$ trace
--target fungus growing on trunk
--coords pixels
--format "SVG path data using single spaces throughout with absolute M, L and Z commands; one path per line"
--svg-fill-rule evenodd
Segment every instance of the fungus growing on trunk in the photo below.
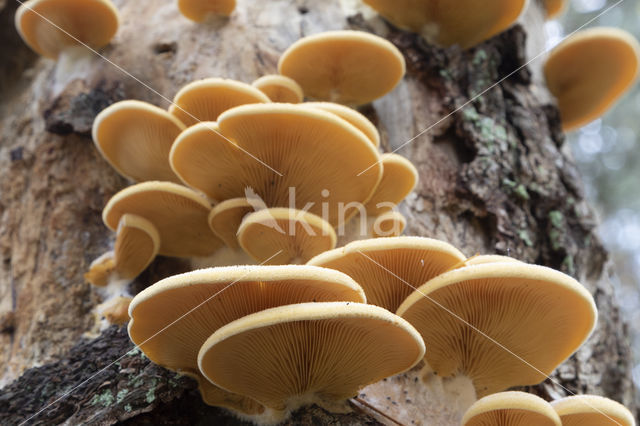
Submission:
M 379 155 L 375 147 L 361 131 L 336 115 L 319 109 L 290 104 L 255 104 L 236 107 L 221 113 L 217 124 L 208 122 L 196 124 L 178 135 L 170 154 L 170 161 L 174 170 L 184 182 L 219 202 L 234 198 L 245 197 L 248 188 L 252 188 L 268 207 L 293 207 L 306 210 L 323 218 L 336 227 L 342 218 L 354 214 L 356 209 L 348 214 L 340 211 L 340 206 L 365 202 L 376 188 L 382 173 L 382 165 L 378 163 Z M 291 188 L 295 188 L 294 199 L 291 198 Z M 365 173 L 358 174 L 373 164 Z
M 118 173 L 127 178 L 138 182 L 155 180 L 168 181 L 179 183 L 179 179 L 172 170 L 169 163 L 169 152 L 176 137 L 185 129 L 185 125 L 173 116 L 160 108 L 144 102 L 133 100 L 126 100 L 111 105 L 100 112 L 93 121 L 92 134 L 93 140 L 98 150 L 105 159 Z
M 74 55 L 76 48 L 87 50 L 82 43 L 94 49 L 98 49 L 108 44 L 117 31 L 119 24 L 119 13 L 110 0 L 29 0 L 21 3 L 15 15 L 15 23 L 17 31 L 28 46 L 38 54 L 53 59 L 57 59 L 63 55 Z
M 283 416 L 302 405 L 315 403 L 327 407 L 333 407 L 356 395 L 361 388 L 384 378 L 407 370 L 419 362 L 426 349 L 420 336 L 411 325 L 397 316 L 380 307 L 357 303 L 325 302 L 321 303 L 304 303 L 268 309 L 239 319 L 221 328 L 211 335 L 202 346 L 198 355 L 198 364 L 203 375 L 219 387 L 251 398 L 270 408 L 281 412 Z
M 122 216 L 128 213 L 137 215 L 149 221 L 156 229 L 160 237 L 160 246 L 157 254 L 168 256 L 179 257 L 206 256 L 211 255 L 222 244 L 211 231 L 208 224 L 208 216 L 211 206 L 204 198 L 189 188 L 168 182 L 144 182 L 123 189 L 112 197 L 103 210 L 103 221 L 108 228 L 115 231 Z
M 205 340 L 220 327 L 246 315 L 278 306 L 304 302 L 342 301 L 365 302 L 365 297 L 361 287 L 345 274 L 317 267 L 289 266 L 240 266 L 204 269 L 166 278 L 139 293 L 130 304 L 129 313 L 132 319 L 129 325 L 129 334 L 133 342 L 154 362 L 172 370 L 188 373 L 197 376 L 206 402 L 211 405 L 219 405 L 242 410 L 242 399 L 211 386 L 200 374 L 197 363 L 197 354 Z M 248 408 L 255 409 L 255 404 L 248 404 Z
M 132 280 L 142 272 L 151 262 L 157 254 L 160 246 L 160 236 L 155 226 L 149 221 L 139 216 L 132 214 L 124 214 L 120 219 L 117 229 L 117 235 L 113 255 L 108 254 L 103 258 L 99 258 L 97 262 L 92 263 L 90 269 L 85 275 L 85 279 L 95 286 L 105 286 L 112 280 Z
M 363 0 L 367 4 L 392 23 L 400 28 L 421 34 L 427 41 L 443 46 L 458 45 L 464 49 L 472 47 L 506 30 L 514 24 L 526 7 L 528 0 L 496 0 L 480 2 L 476 0 L 450 0 L 446 1 L 436 0 Z
M 405 72 L 405 61 L 399 50 L 387 40 L 372 34 L 359 31 L 329 31 L 305 37 L 292 44 L 282 55 L 278 63 L 278 72 L 295 80 L 302 88 L 305 95 L 315 100 L 336 102 L 348 105 L 358 105 L 367 104 L 393 90 L 403 77 Z
M 538 384 L 552 373 L 554 369 L 580 347 L 594 329 L 597 315 L 595 304 L 589 292 L 573 278 L 550 268 L 518 262 L 495 262 L 462 267 L 442 274 L 427 282 L 410 295 L 397 310 L 397 314 L 408 320 L 422 335 L 429 348 L 425 358 L 424 380 L 428 384 L 459 380 L 462 387 L 470 387 L 478 398 L 513 387 Z
M 564 131 L 573 130 L 588 123 L 604 114 L 636 81 L 640 67 L 640 44 L 632 35 L 625 31 L 615 28 L 593 28 L 577 32 L 560 43 L 550 54 L 544 66 L 544 73 L 549 90 L 557 99 Z

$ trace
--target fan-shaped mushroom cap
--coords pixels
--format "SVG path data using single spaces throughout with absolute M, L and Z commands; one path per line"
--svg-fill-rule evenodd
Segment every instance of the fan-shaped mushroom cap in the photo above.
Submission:
M 451 0 L 444 2 L 437 0 L 364 0 L 364 2 L 373 8 L 384 17 L 398 27 L 422 34 L 429 41 L 444 46 L 459 45 L 465 49 L 476 45 L 502 32 L 514 24 L 524 10 L 529 0 L 496 0 L 488 2 L 478 2 L 474 0 Z
M 181 182 L 172 170 L 169 163 L 169 152 L 175 139 L 185 128 L 184 124 L 162 109 L 144 102 L 132 100 L 128 100 L 115 103 L 100 112 L 94 121 L 92 131 L 93 140 L 100 153 L 115 170 L 123 176 L 136 181 L 162 180 L 166 181 Z
M 246 198 L 233 198 L 222 202 L 213 207 L 208 217 L 209 225 L 212 231 L 229 247 L 233 249 L 239 248 L 237 236 L 238 230 L 242 221 L 245 216 L 254 210 L 250 203 Z
M 115 230 L 122 216 L 128 213 L 143 217 L 154 225 L 160 236 L 160 243 L 159 254 L 169 256 L 182 257 L 211 255 L 221 244 L 211 231 L 207 221 L 210 205 L 203 197 L 186 187 L 168 182 L 144 182 L 126 188 L 114 195 L 109 201 L 103 211 L 103 221 L 109 229 Z
M 160 246 L 160 236 L 157 229 L 151 222 L 144 218 L 133 214 L 124 214 L 120 219 L 117 230 L 117 236 L 114 250 L 115 260 L 115 269 L 121 278 L 132 279 L 138 275 L 148 266 L 158 253 Z
M 399 155 L 391 153 L 381 154 L 380 161 L 383 167 L 383 175 L 381 180 L 373 195 L 366 204 L 367 212 L 372 215 L 379 215 L 390 210 L 404 199 L 416 186 L 418 179 L 418 172 L 411 162 Z
M 619 403 L 610 399 L 594 395 L 577 395 L 564 398 L 552 402 L 551 405 L 560 417 L 563 426 L 635 426 L 636 423 L 632 414 L 626 407 Z
M 333 227 L 319 216 L 299 210 L 283 208 L 271 208 L 252 213 L 245 217 L 238 230 L 238 241 L 241 247 L 260 264 L 268 260 L 267 264 L 287 264 L 304 263 L 316 255 L 328 250 L 335 248 L 337 238 Z
M 556 18 L 560 15 L 565 11 L 568 4 L 568 0 L 544 0 L 544 6 L 546 10 L 546 19 L 552 19 Z
M 189 83 L 180 89 L 175 96 L 168 112 L 173 115 L 187 126 L 191 126 L 199 122 L 208 121 L 216 121 L 221 113 L 239 105 L 270 102 L 269 98 L 262 92 L 256 88 L 245 83 L 229 79 L 215 78 L 209 78 Z
M 178 7 L 182 15 L 195 22 L 203 22 L 210 16 L 214 15 L 225 16 L 229 16 L 234 10 L 236 6 L 236 0 L 178 0 Z
M 419 237 L 390 237 L 356 241 L 339 248 L 320 254 L 306 264 L 339 270 L 354 278 L 363 288 L 367 297 L 368 303 L 381 306 L 393 312 L 409 294 L 427 281 L 462 261 L 466 257 L 454 247 L 443 241 Z
M 377 217 L 373 225 L 373 238 L 388 237 L 396 237 L 401 235 L 405 228 L 407 223 L 405 217 L 400 213 L 396 211 L 389 211 Z
M 274 308 L 243 317 L 219 329 L 203 345 L 198 356 L 198 364 L 203 375 L 215 384 L 229 391 L 251 397 L 268 407 L 279 409 L 308 397 L 331 401 L 339 401 L 356 395 L 359 389 L 382 378 L 405 371 L 418 363 L 425 349 L 423 341 L 413 327 L 398 317 L 379 307 L 356 303 L 327 302 L 323 303 L 305 303 Z
M 378 147 L 380 143 L 380 136 L 378 130 L 369 119 L 355 109 L 339 104 L 331 102 L 306 102 L 303 106 L 308 107 L 318 108 L 332 113 L 337 115 L 351 124 L 363 132 L 376 147 Z
M 291 103 L 299 103 L 303 101 L 304 97 L 303 90 L 296 81 L 288 77 L 280 75 L 266 75 L 255 80 L 251 85 L 263 92 L 272 102 Z
M 640 44 L 631 34 L 616 28 L 593 28 L 581 31 L 569 37 L 555 48 L 550 54 L 544 66 L 544 72 L 550 92 L 557 98 L 564 130 L 573 130 L 601 116 L 626 92 L 637 79 L 640 61 Z
M 549 403 L 538 396 L 522 392 L 511 391 L 499 393 L 482 398 L 474 403 L 465 414 L 462 421 L 462 426 L 562 426 L 563 424 L 558 416 Z
M 350 105 L 359 105 L 368 103 L 388 93 L 400 82 L 405 72 L 405 62 L 403 56 L 396 47 L 384 38 L 360 31 L 330 31 L 305 37 L 292 44 L 282 55 L 278 64 L 278 72 L 295 80 L 302 88 L 306 96 L 319 100 L 325 100 Z
M 537 384 L 543 380 L 584 342 L 594 328 L 597 314 L 593 298 L 582 285 L 567 275 L 549 268 L 517 262 L 483 264 L 459 268 L 440 275 L 423 285 L 406 299 L 396 312 L 415 326 L 430 345 L 425 359 L 437 376 L 445 377 L 461 374 L 473 380 L 478 397 L 501 391 L 512 386 Z
M 378 183 L 382 173 L 382 166 L 378 164 L 359 176 L 360 171 L 379 161 L 379 154 L 363 133 L 334 114 L 316 109 L 289 104 L 257 104 L 237 107 L 222 113 L 218 123 L 222 135 L 210 130 L 216 123 L 199 123 L 181 133 L 174 144 L 169 158 L 173 169 L 185 183 L 200 190 L 212 199 L 219 201 L 246 196 L 245 191 L 251 187 L 269 208 L 290 206 L 290 188 L 295 188 L 295 207 L 326 218 L 335 227 L 340 219 L 340 203 L 362 202 L 367 200 Z M 328 216 L 322 212 L 326 202 Z
M 186 370 L 197 371 L 197 354 L 204 341 L 216 330 L 226 324 L 246 315 L 269 308 L 289 304 L 316 301 L 340 301 L 363 302 L 365 298 L 363 291 L 351 278 L 339 272 L 315 267 L 288 265 L 284 266 L 240 266 L 203 269 L 167 278 L 144 290 L 135 297 L 128 311 L 132 319 L 129 328 L 129 334 L 133 342 L 138 345 L 153 362 L 174 370 Z
M 214 385 L 201 375 L 199 371 L 180 370 L 180 374 L 191 378 L 197 381 L 200 394 L 204 402 L 209 405 L 228 408 L 240 413 L 251 415 L 264 413 L 264 406 L 249 398 L 226 391 Z
M 76 0 L 29 0 L 21 3 L 15 15 L 15 26 L 22 38 L 29 47 L 39 54 L 48 58 L 57 59 L 61 51 L 67 48 L 80 45 L 79 41 L 95 49 L 102 47 L 108 44 L 115 34 L 119 25 L 119 16 L 117 10 L 110 0 L 85 0 L 80 2 Z

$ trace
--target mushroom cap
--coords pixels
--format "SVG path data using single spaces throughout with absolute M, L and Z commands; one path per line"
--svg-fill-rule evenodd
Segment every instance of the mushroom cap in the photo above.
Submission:
M 632 414 L 625 406 L 615 401 L 604 397 L 593 395 L 576 395 L 551 402 L 551 405 L 560 417 L 563 426 L 635 426 L 636 423 Z
M 132 279 L 141 273 L 153 260 L 158 253 L 161 243 L 160 234 L 154 225 L 148 220 L 140 216 L 132 214 L 123 214 L 118 223 L 116 242 L 114 247 L 115 269 L 121 278 Z
M 564 13 L 568 5 L 568 0 L 545 0 L 543 1 L 546 11 L 546 19 L 554 19 L 563 13 Z
M 377 216 L 393 208 L 391 204 L 396 205 L 402 201 L 416 186 L 418 179 L 418 171 L 410 161 L 399 155 L 391 153 L 386 153 L 381 155 L 380 159 L 383 169 L 383 174 L 380 182 L 373 195 L 366 204 L 367 213 Z
M 373 225 L 373 238 L 388 237 L 396 237 L 401 235 L 407 225 L 406 219 L 402 214 L 396 211 L 391 211 L 384 213 L 376 218 Z
M 375 148 L 363 133 L 336 115 L 318 109 L 289 104 L 256 104 L 236 107 L 220 115 L 218 125 L 222 134 L 211 131 L 216 123 L 199 123 L 181 133 L 172 147 L 170 161 L 174 170 L 185 183 L 203 192 L 212 199 L 219 201 L 246 196 L 247 189 L 251 189 L 270 207 L 296 207 L 327 218 L 328 222 L 336 226 L 341 218 L 340 203 L 363 202 L 367 200 L 377 185 L 382 173 L 382 166 L 377 163 L 379 156 Z M 290 187 L 295 189 L 295 204 L 290 198 Z M 377 164 L 359 176 L 360 172 L 372 164 Z M 322 212 L 326 202 L 328 216 Z M 311 208 L 306 208 L 308 203 L 312 203 Z
M 537 384 L 543 380 L 584 342 L 595 327 L 597 312 L 592 296 L 583 286 L 570 276 L 549 268 L 517 262 L 491 263 L 462 267 L 437 276 L 410 295 L 396 312 L 415 326 L 430 346 L 425 359 L 435 374 L 444 377 L 461 374 L 473 380 L 478 397 L 497 392 L 513 386 Z
M 380 144 L 380 136 L 376 127 L 366 116 L 354 109 L 343 105 L 331 102 L 305 102 L 303 106 L 317 108 L 337 115 L 351 124 L 363 132 L 373 144 L 377 148 Z
M 229 247 L 233 249 L 239 249 L 237 234 L 239 228 L 245 215 L 252 212 L 253 208 L 250 202 L 245 198 L 233 198 L 222 202 L 213 207 L 208 217 L 209 226 L 214 233 L 219 238 Z
M 230 79 L 214 78 L 209 78 L 189 83 L 181 88 L 175 96 L 169 108 L 169 113 L 176 117 L 188 127 L 202 121 L 216 121 L 221 113 L 231 108 L 241 105 L 259 103 L 270 103 L 269 98 L 262 92 L 256 88 L 245 83 Z
M 433 239 L 418 237 L 389 237 L 355 241 L 344 246 L 321 254 L 310 260 L 307 264 L 338 270 L 347 274 L 362 286 L 367 296 L 368 303 L 380 306 L 394 312 L 404 299 L 425 282 L 449 269 L 466 258 L 456 248 L 445 242 Z
M 537 396 L 523 392 L 512 391 L 498 393 L 484 397 L 475 402 L 466 412 L 462 421 L 462 426 L 527 426 L 531 425 L 540 426 L 564 426 L 558 416 L 549 403 Z
M 95 50 L 108 44 L 115 34 L 119 25 L 119 13 L 110 0 L 86 0 L 82 1 L 72 0 L 29 0 L 21 3 L 15 15 L 15 26 L 21 37 L 29 47 L 39 54 L 48 58 L 57 59 L 61 51 L 69 47 L 80 45 L 79 41 Z
M 345 274 L 316 267 L 289 265 L 285 266 L 237 266 L 203 269 L 167 278 L 145 289 L 134 298 L 129 310 L 132 320 L 129 326 L 130 339 L 154 362 L 170 369 L 197 371 L 197 354 L 204 341 L 217 329 L 243 316 L 269 308 L 296 303 L 316 301 L 338 301 L 365 302 L 365 296 L 359 285 Z
M 238 241 L 243 250 L 259 263 L 276 264 L 306 263 L 311 258 L 323 252 L 335 248 L 337 238 L 333 227 L 319 216 L 304 211 L 284 208 L 270 208 L 251 213 L 244 218 L 238 230 Z
M 233 12 L 236 6 L 236 0 L 178 0 L 178 8 L 181 14 L 192 21 L 199 22 L 205 21 L 210 15 L 229 16 Z
M 291 103 L 299 103 L 303 101 L 304 97 L 303 90 L 296 81 L 288 77 L 274 74 L 275 75 L 266 75 L 255 80 L 251 85 L 263 92 L 272 102 Z
M 381 15 L 398 27 L 422 34 L 429 41 L 444 46 L 460 45 L 464 49 L 472 47 L 502 32 L 514 24 L 524 10 L 529 0 L 495 0 L 488 2 L 479 2 L 475 0 L 450 0 L 446 2 L 435 0 L 362 0 Z
M 103 220 L 107 227 L 115 231 L 122 216 L 128 213 L 143 217 L 154 225 L 160 236 L 160 247 L 158 253 L 162 255 L 178 257 L 203 256 L 211 255 L 221 244 L 211 231 L 208 224 L 208 214 L 211 208 L 209 202 L 192 190 L 183 186 L 168 182 L 143 182 L 123 189 L 112 197 L 103 210 Z
M 640 46 L 637 40 L 628 32 L 615 28 L 591 28 L 577 33 L 567 38 L 551 52 L 544 66 L 544 73 L 549 90 L 557 98 L 563 129 L 567 131 L 575 129 L 601 116 L 624 94 L 637 79 L 640 62 Z
M 136 181 L 160 180 L 176 182 L 181 182 L 171 168 L 169 162 L 169 153 L 174 140 L 185 128 L 184 124 L 162 109 L 144 102 L 133 100 L 126 100 L 111 105 L 99 113 L 93 122 L 92 135 L 95 145 L 105 160 L 119 173 L 126 178 Z
M 412 326 L 383 308 L 359 303 L 325 302 L 321 303 L 304 303 L 268 309 L 239 319 L 219 329 L 203 344 L 198 356 L 198 364 L 204 376 L 221 388 L 253 398 L 268 407 L 283 409 L 291 402 L 313 396 L 323 400 L 338 401 L 353 397 L 362 387 L 386 377 L 408 370 L 420 361 L 425 349 L 423 341 Z
M 201 397 L 206 404 L 213 406 L 224 407 L 233 410 L 237 412 L 251 415 L 264 413 L 264 406 L 255 401 L 243 396 L 231 393 L 221 389 L 211 383 L 201 375 L 199 371 L 180 370 L 180 374 L 191 378 L 197 381 L 199 390 Z
M 351 105 L 360 105 L 368 103 L 390 92 L 403 78 L 405 71 L 405 61 L 399 50 L 387 40 L 375 35 L 359 31 L 347 31 L 330 31 L 305 37 L 292 44 L 282 55 L 278 63 L 278 72 L 295 80 L 302 88 L 306 96 L 316 99 Z

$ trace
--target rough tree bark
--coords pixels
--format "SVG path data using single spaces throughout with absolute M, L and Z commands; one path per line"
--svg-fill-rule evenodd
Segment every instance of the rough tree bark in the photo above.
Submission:
M 401 150 L 420 170 L 420 185 L 402 208 L 410 221 L 405 234 L 442 238 L 461 248 L 466 255 L 497 252 L 559 269 L 576 277 L 594 294 L 600 313 L 598 328 L 584 347 L 557 370 L 553 377 L 572 392 L 604 394 L 634 408 L 626 330 L 613 299 L 608 256 L 594 232 L 594 215 L 585 202 L 578 173 L 565 148 L 556 109 L 535 76 L 539 61 L 523 68 L 469 104 L 468 100 L 521 66 L 535 49 L 532 40 L 540 39 L 541 8 L 535 1 L 526 17 L 511 30 L 469 51 L 435 48 L 418 37 L 344 12 L 345 1 L 271 0 L 265 4 L 241 0 L 232 18 L 199 26 L 180 16 L 173 1 L 159 2 L 116 0 L 124 22 L 112 44 L 101 52 L 111 63 L 95 56 L 70 73 L 61 72 L 52 61 L 37 58 L 23 45 L 13 30 L 13 17 L 18 1 L 0 1 L 0 91 L 0 357 L 2 393 L 0 397 L 0 424 L 18 424 L 48 406 L 28 423 L 158 424 L 191 424 L 208 417 L 224 424 L 238 424 L 221 410 L 203 405 L 192 382 L 155 366 L 132 348 L 125 331 L 112 327 L 93 340 L 82 336 L 93 324 L 92 310 L 100 298 L 81 278 L 91 261 L 108 249 L 114 237 L 101 223 L 100 213 L 108 198 L 127 184 L 100 157 L 88 136 L 93 118 L 106 105 L 125 98 L 141 99 L 164 107 L 179 87 L 196 78 L 220 76 L 249 82 L 262 75 L 275 72 L 278 55 L 298 37 L 323 30 L 353 28 L 381 33 L 402 49 L 408 64 L 407 77 L 393 93 L 364 110 L 380 129 L 385 150 L 394 149 L 425 129 L 431 128 Z M 362 411 L 335 417 L 314 406 L 296 413 L 291 422 L 356 424 L 377 422 Z M 131 287 L 137 292 L 158 279 L 186 269 L 186 263 L 160 257 Z M 567 393 L 549 381 L 531 390 L 548 398 Z

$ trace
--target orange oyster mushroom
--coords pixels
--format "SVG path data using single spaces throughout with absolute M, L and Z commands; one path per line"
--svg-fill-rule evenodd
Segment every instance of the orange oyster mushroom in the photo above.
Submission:
M 348 105 L 362 105 L 381 97 L 395 88 L 405 74 L 405 62 L 403 56 L 395 46 L 385 39 L 369 33 L 358 31 L 329 31 L 305 37 L 292 44 L 282 55 L 278 63 L 278 72 L 295 80 L 302 88 L 305 95 L 315 100 L 335 102 Z
M 255 104 L 236 107 L 221 114 L 217 123 L 205 122 L 192 126 L 180 134 L 173 145 L 170 157 L 172 168 L 185 183 L 201 191 L 217 202 L 246 196 L 248 190 L 254 191 L 268 207 L 290 207 L 305 210 L 322 217 L 334 226 L 355 213 L 345 207 L 350 203 L 365 203 L 378 185 L 382 172 L 377 150 L 362 132 L 336 115 L 319 109 L 290 104 Z M 373 164 L 365 173 L 359 173 Z
M 28 46 L 40 55 L 57 60 L 61 54 L 73 48 L 87 46 L 93 49 L 98 49 L 108 44 L 116 33 L 119 26 L 119 15 L 117 10 L 110 0 L 28 0 L 21 3 L 15 15 L 15 25 L 18 32 Z

